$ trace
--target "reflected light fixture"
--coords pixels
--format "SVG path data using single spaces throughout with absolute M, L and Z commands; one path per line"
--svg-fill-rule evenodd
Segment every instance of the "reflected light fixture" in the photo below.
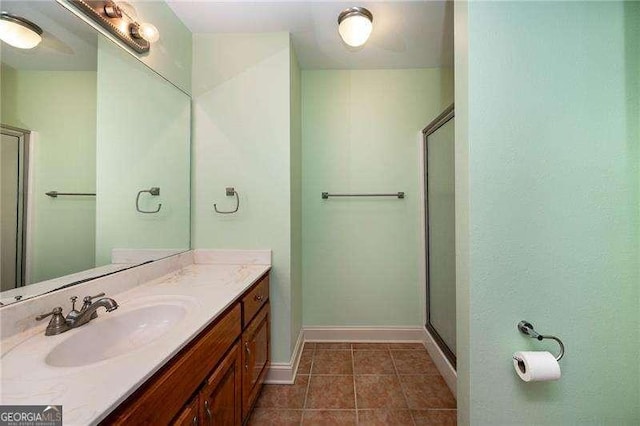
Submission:
M 128 3 L 123 2 L 119 4 L 114 1 L 108 1 L 104 7 L 104 12 L 107 17 L 112 18 L 122 18 L 124 14 L 130 22 L 128 26 L 131 37 L 139 40 L 143 39 L 150 43 L 154 43 L 158 41 L 160 37 L 159 31 L 153 24 L 145 22 L 139 23 L 137 20 L 137 14 L 134 7 Z
M 42 40 L 41 36 L 43 32 L 41 28 L 32 22 L 24 18 L 4 12 L 0 12 L 0 39 L 11 46 L 22 49 L 31 49 L 37 46 Z
M 372 26 L 373 17 L 372 13 L 367 9 L 362 7 L 352 7 L 342 11 L 339 15 L 338 20 L 338 28 L 340 36 L 346 44 L 352 47 L 358 47 L 364 45 L 368 39 L 372 31 L 373 25 Z
M 160 36 L 158 29 L 152 24 L 145 22 L 138 24 L 132 24 L 131 31 L 132 36 L 136 38 L 141 38 L 146 40 L 151 43 L 155 43 L 159 40 Z

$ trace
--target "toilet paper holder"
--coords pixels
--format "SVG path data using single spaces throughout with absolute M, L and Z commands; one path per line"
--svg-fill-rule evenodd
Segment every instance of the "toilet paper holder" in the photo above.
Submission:
M 554 358 L 558 361 L 564 356 L 565 351 L 565 347 L 562 341 L 557 337 L 549 335 L 542 335 L 536 332 L 532 324 L 527 321 L 523 320 L 518 323 L 517 327 L 520 332 L 525 335 L 531 338 L 534 338 L 540 341 L 546 339 L 550 339 L 556 341 L 559 345 L 560 349 L 560 353 Z M 522 361 L 515 357 L 513 358 L 517 361 Z

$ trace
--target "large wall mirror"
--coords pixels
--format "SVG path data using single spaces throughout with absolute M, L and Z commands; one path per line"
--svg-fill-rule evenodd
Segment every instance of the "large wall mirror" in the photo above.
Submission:
M 32 21 L 42 29 L 42 41 L 33 49 L 20 49 L 2 42 L 0 53 L 0 122 L 2 126 L 0 153 L 0 264 L 1 304 L 5 305 L 187 250 L 190 246 L 190 97 L 59 4 L 52 1 L 2 1 L 2 11 Z

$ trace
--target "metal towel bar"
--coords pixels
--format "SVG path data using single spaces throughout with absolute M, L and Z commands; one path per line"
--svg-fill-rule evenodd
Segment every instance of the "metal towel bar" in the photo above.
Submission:
M 55 198 L 59 196 L 96 196 L 96 194 L 94 193 L 69 193 L 54 191 L 50 191 L 45 193 L 46 195 L 50 197 Z
M 372 193 L 350 194 L 333 194 L 326 192 L 321 192 L 322 199 L 327 199 L 331 197 L 396 197 L 399 199 L 405 199 L 405 192 L 389 193 Z

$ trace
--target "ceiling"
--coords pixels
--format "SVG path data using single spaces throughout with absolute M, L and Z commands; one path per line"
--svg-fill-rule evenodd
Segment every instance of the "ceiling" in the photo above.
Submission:
M 194 0 L 168 0 L 170 7 L 193 33 L 253 33 L 286 31 L 292 33 L 292 40 L 300 65 L 304 69 L 379 69 L 441 67 L 453 65 L 453 5 L 451 1 L 278 1 L 253 1 L 231 0 L 224 1 Z M 341 10 L 352 6 L 363 6 L 372 11 L 374 28 L 370 40 L 361 48 L 355 49 L 347 47 L 341 40 L 337 30 L 337 17 Z
M 52 1 L 28 1 L 2 0 L 2 11 L 26 18 L 39 26 L 43 30 L 42 41 L 37 47 L 28 50 L 18 49 L 1 42 L 1 58 L 2 63 L 15 69 L 30 70 L 64 71 L 77 70 L 95 70 L 97 57 L 97 32 L 91 27 L 69 12 L 56 2 Z

